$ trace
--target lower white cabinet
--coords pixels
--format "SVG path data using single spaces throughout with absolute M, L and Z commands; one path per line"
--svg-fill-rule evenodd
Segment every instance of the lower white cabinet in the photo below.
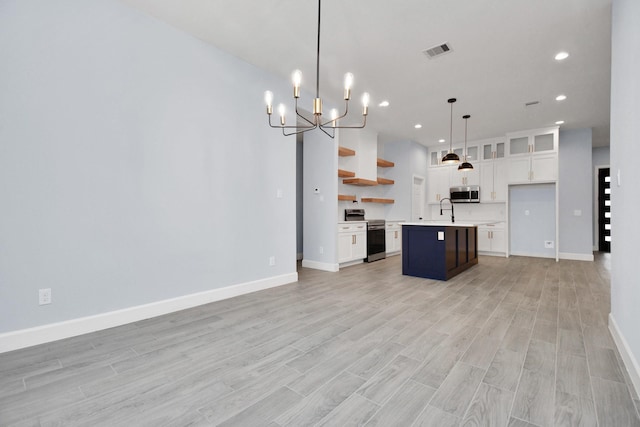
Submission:
M 354 221 L 349 223 L 340 223 L 338 226 L 338 262 L 341 263 L 357 260 L 361 260 L 367 257 L 367 245 L 366 241 L 367 235 L 367 224 L 363 221 Z
M 397 253 L 401 251 L 402 247 L 402 227 L 400 223 L 405 221 L 386 221 L 386 234 L 385 245 L 387 254 Z
M 478 251 L 485 253 L 494 253 L 502 255 L 506 253 L 506 247 L 504 223 L 500 222 L 501 223 L 483 225 L 478 227 Z

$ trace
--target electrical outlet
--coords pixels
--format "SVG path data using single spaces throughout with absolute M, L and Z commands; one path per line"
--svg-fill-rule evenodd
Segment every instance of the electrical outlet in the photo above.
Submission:
M 270 256 L 269 259 L 269 266 L 275 266 L 276 263 L 275 256 Z
M 554 241 L 545 241 L 544 244 L 545 248 L 549 249 L 553 249 L 554 247 Z
M 48 288 L 44 289 L 39 289 L 39 305 L 42 305 L 51 304 L 52 300 L 52 293 L 51 288 Z

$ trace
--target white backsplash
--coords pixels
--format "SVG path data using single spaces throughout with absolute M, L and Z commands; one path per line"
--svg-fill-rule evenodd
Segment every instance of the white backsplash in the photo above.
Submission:
M 506 221 L 506 203 L 454 203 L 455 220 L 464 221 L 485 221 L 489 220 Z M 424 219 L 438 220 L 450 218 L 451 213 L 449 210 L 443 212 L 443 216 L 440 216 L 440 207 L 437 205 L 428 205 L 427 209 L 430 217 Z M 445 200 L 443 207 L 449 208 L 449 202 Z

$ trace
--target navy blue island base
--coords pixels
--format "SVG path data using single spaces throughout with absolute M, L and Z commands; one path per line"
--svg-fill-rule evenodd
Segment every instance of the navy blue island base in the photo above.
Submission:
M 402 274 L 411 276 L 441 280 L 447 280 L 478 263 L 477 242 L 477 226 L 435 225 L 406 225 L 402 224 Z

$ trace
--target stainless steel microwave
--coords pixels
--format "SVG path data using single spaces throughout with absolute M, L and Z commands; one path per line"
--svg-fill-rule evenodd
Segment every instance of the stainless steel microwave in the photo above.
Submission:
M 480 189 L 478 185 L 469 186 L 453 187 L 450 188 L 450 198 L 453 203 L 480 203 Z

